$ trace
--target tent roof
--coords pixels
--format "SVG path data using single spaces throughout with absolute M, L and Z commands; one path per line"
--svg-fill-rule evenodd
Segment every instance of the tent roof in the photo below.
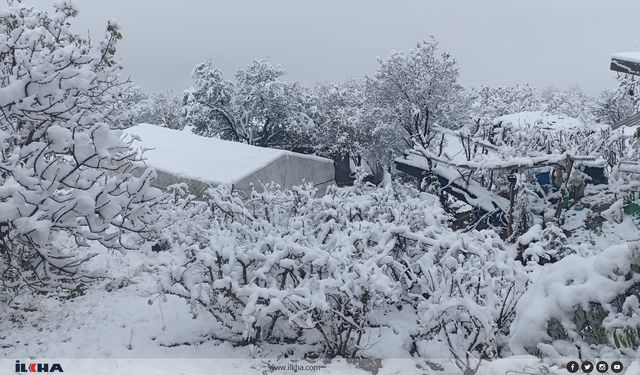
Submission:
M 140 124 L 126 130 L 125 133 L 135 136 L 133 146 L 148 150 L 144 154 L 146 165 L 158 170 L 178 176 L 213 184 L 234 183 L 256 171 L 261 169 L 277 159 L 285 155 L 315 159 L 319 161 L 332 163 L 331 160 L 315 156 L 296 153 L 283 150 L 259 147 L 245 144 L 200 136 L 184 131 L 171 129 L 149 124 Z

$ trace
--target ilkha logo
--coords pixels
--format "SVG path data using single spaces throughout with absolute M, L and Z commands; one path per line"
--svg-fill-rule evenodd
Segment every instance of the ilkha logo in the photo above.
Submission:
M 64 371 L 59 363 L 23 363 L 16 359 L 15 370 L 16 373 L 43 373 L 60 372 L 64 372 Z

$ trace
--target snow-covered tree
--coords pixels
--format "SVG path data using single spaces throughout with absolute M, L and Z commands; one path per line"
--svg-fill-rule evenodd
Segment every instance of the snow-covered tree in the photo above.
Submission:
M 598 122 L 604 123 L 612 125 L 634 114 L 635 112 L 634 104 L 632 98 L 622 90 L 618 89 L 616 90 L 603 90 L 597 100 L 593 111 L 594 115 Z
M 617 78 L 618 82 L 618 87 L 613 90 L 604 90 L 599 97 L 596 102 L 594 110 L 594 116 L 603 123 L 614 124 L 640 111 L 640 80 L 635 76 L 623 74 L 619 74 Z
M 122 37 L 118 25 L 108 22 L 105 39 L 89 41 L 70 31 L 70 23 L 79 11 L 67 1 L 56 3 L 54 12 L 50 14 L 16 1 L 9 1 L 8 6 L 0 11 L 0 141 L 0 277 L 5 287 L 15 287 L 27 284 L 35 289 L 69 285 L 81 264 L 90 255 L 85 251 L 90 241 L 96 241 L 107 247 L 120 249 L 127 246 L 121 235 L 129 231 L 145 233 L 152 229 L 148 208 L 155 198 L 156 192 L 148 186 L 153 175 L 150 171 L 139 178 L 131 177 L 132 161 L 138 159 L 138 153 L 122 140 L 120 132 L 112 129 L 126 126 L 126 117 L 121 110 L 121 87 L 127 83 L 119 79 L 120 66 L 114 55 L 116 43 Z
M 159 125 L 174 129 L 182 129 L 184 125 L 181 112 L 182 108 L 182 102 L 180 97 L 171 91 L 158 92 L 146 95 L 134 105 L 132 109 L 132 121 L 134 124 L 145 123 Z
M 333 158 L 338 158 L 349 156 L 357 162 L 361 158 L 370 133 L 362 122 L 362 113 L 366 99 L 364 93 L 363 81 L 349 81 L 342 84 L 320 84 L 313 89 L 313 105 L 308 112 L 315 125 L 312 135 L 314 148 L 318 154 Z
M 299 84 L 283 80 L 284 69 L 265 60 L 256 60 L 245 68 L 238 71 L 235 76 L 235 82 L 227 81 L 210 60 L 197 65 L 192 72 L 194 86 L 185 91 L 183 98 L 183 113 L 187 125 L 192 126 L 195 133 L 208 136 L 217 136 L 226 139 L 260 146 L 290 149 L 298 147 L 310 146 L 305 136 L 312 127 L 311 121 L 305 113 L 308 96 Z
M 588 95 L 577 85 L 573 85 L 565 90 L 561 90 L 554 88 L 547 88 L 541 92 L 542 101 L 544 102 L 544 108 L 548 113 L 559 114 L 575 118 L 580 120 L 587 124 L 595 122 L 593 111 L 596 106 L 596 99 Z
M 542 109 L 542 103 L 540 97 L 540 93 L 534 88 L 525 84 L 526 85 L 503 86 L 483 86 L 473 91 L 474 97 L 472 115 L 473 119 L 483 124 L 491 123 L 496 118 L 504 115 L 528 111 L 536 111 Z
M 457 129 L 469 122 L 470 97 L 458 80 L 459 73 L 456 61 L 446 52 L 441 53 L 437 42 L 433 39 L 418 43 L 416 47 L 405 53 L 399 52 L 393 54 L 389 57 L 380 59 L 378 68 L 375 74 L 366 80 L 372 108 L 372 120 L 381 128 L 389 127 L 402 134 L 405 138 L 424 146 L 429 145 L 432 135 L 429 127 L 436 125 L 446 128 Z M 403 145 L 390 144 L 386 147 L 403 148 Z M 388 133 L 381 130 L 382 134 Z
M 627 74 L 619 74 L 617 78 L 619 86 L 618 85 L 618 90 L 621 96 L 632 102 L 635 113 L 636 112 L 640 111 L 640 80 L 638 76 Z

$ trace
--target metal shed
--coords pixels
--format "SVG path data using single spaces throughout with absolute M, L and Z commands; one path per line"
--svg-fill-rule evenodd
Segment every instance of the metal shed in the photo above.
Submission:
M 137 169 L 141 172 L 148 167 L 155 169 L 158 176 L 153 185 L 162 189 L 176 183 L 186 183 L 191 193 L 197 196 L 203 196 L 209 187 L 224 184 L 229 184 L 244 197 L 248 197 L 252 189 L 261 190 L 261 184 L 274 182 L 285 189 L 308 182 L 312 182 L 320 194 L 324 194 L 328 186 L 334 184 L 335 175 L 333 161 L 325 158 L 276 149 L 266 148 L 201 136 L 184 131 L 171 129 L 149 124 L 141 124 L 127 129 L 127 133 L 134 138 L 133 146 L 144 150 L 145 163 Z

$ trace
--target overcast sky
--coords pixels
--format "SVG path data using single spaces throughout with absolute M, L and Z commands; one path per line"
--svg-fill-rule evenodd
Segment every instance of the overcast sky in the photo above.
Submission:
M 74 0 L 81 10 L 75 29 L 85 32 L 89 29 L 94 37 L 102 34 L 107 19 L 114 18 L 122 25 L 124 38 L 119 47 L 119 55 L 132 79 L 147 91 L 182 90 L 190 85 L 190 72 L 195 64 L 211 58 L 228 77 L 255 58 L 267 58 L 284 66 L 290 79 L 309 84 L 319 81 L 338 81 L 370 74 L 376 69 L 376 56 L 387 56 L 391 51 L 408 49 L 432 35 L 458 60 L 462 82 L 466 85 L 529 83 L 538 87 L 579 85 L 592 94 L 615 85 L 615 74 L 608 69 L 610 55 L 615 52 L 640 49 L 640 1 L 636 0 L 439 0 L 181 0 Z M 44 4 L 47 0 L 33 0 L 29 2 Z

